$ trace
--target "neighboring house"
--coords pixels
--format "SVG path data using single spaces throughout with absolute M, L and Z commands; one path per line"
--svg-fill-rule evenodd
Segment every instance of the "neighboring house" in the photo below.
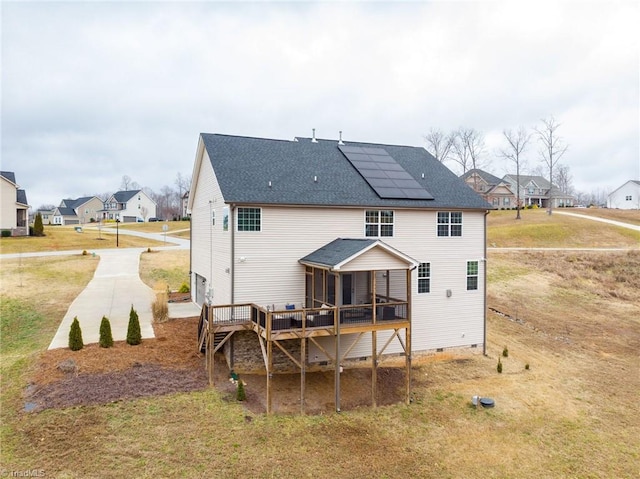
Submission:
M 553 198 L 552 207 L 571 207 L 575 205 L 575 198 L 562 192 L 557 186 L 552 184 L 542 176 L 520 175 L 519 182 L 521 191 L 520 196 L 523 206 L 536 205 L 543 208 L 549 208 L 549 198 Z M 503 181 L 511 185 L 511 188 L 515 191 L 517 183 L 517 175 L 513 174 L 508 174 L 503 177 Z
M 435 352 L 450 348 L 484 348 L 486 317 L 486 216 L 491 206 L 423 148 L 300 138 L 289 141 L 201 133 L 198 142 L 188 206 L 192 221 L 191 244 L 191 289 L 194 301 L 203 306 L 203 316 L 216 334 L 212 346 L 225 353 L 228 364 L 237 371 L 261 369 L 270 373 L 281 365 L 294 364 L 302 370 L 307 367 L 369 359 L 376 365 L 378 354 L 404 354 L 409 364 L 412 353 Z
M 511 208 L 516 207 L 517 203 L 516 188 L 509 183 L 491 174 L 479 169 L 472 169 L 461 175 L 461 179 L 496 209 L 503 208 Z
M 43 225 L 48 225 L 53 224 L 53 216 L 55 212 L 55 209 L 50 210 L 46 209 L 40 209 L 36 211 L 36 215 L 39 214 L 41 215 Z M 35 220 L 35 215 L 33 219 Z
M 15 173 L 7 171 L 0 171 L 0 230 L 5 231 L 10 231 L 11 236 L 29 236 L 28 219 L 28 211 L 29 207 L 25 190 L 19 188 L 16 182 Z
M 636 180 L 629 180 L 621 186 L 608 195 L 607 200 L 607 208 L 628 209 L 640 209 L 640 181 Z
M 100 212 L 102 219 L 109 220 L 118 220 L 122 222 L 134 222 L 141 221 L 146 222 L 151 218 L 156 218 L 156 203 L 142 190 L 130 190 L 128 191 L 120 191 L 114 194 L 104 202 L 104 207 Z
M 63 199 L 58 207 L 54 210 L 50 224 L 59 225 L 76 225 L 90 223 L 98 220 L 100 212 L 103 208 L 103 203 L 96 195 L 89 197 L 83 197 L 75 199 Z

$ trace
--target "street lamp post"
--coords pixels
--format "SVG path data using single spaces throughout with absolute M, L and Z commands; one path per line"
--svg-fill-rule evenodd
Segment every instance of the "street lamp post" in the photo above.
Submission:
M 116 238 L 116 246 L 119 247 L 119 225 L 118 227 L 120 220 L 118 219 L 116 219 L 116 233 L 117 231 Z

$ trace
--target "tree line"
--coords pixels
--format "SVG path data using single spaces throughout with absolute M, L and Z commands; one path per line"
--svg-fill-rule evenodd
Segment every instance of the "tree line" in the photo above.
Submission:
M 564 194 L 573 196 L 578 203 L 591 204 L 602 204 L 606 202 L 607 193 L 603 190 L 590 193 L 577 192 L 573 185 L 573 180 L 569 166 L 559 163 L 569 148 L 559 131 L 561 124 L 551 115 L 535 127 L 520 126 L 515 129 L 504 129 L 502 133 L 502 145 L 491 152 L 487 150 L 484 134 L 473 128 L 461 127 L 453 131 L 445 132 L 437 128 L 431 128 L 424 138 L 431 154 L 440 162 L 454 163 L 456 168 L 464 173 L 473 169 L 487 169 L 491 163 L 491 156 L 506 160 L 508 164 L 507 171 L 517 177 L 518 205 L 521 205 L 519 175 L 535 175 L 544 177 Z M 537 165 L 530 165 L 528 152 L 537 145 Z M 519 208 L 516 217 L 520 217 Z

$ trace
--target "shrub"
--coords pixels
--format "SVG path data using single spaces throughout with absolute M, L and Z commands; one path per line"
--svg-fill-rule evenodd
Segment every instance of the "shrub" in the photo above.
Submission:
M 72 322 L 69 334 L 69 348 L 73 351 L 77 351 L 82 349 L 84 345 L 83 344 L 82 334 L 77 315 Z
M 181 293 L 188 293 L 190 292 L 190 288 L 189 287 L 186 283 L 187 282 L 183 282 L 178 292 Z
M 40 237 L 44 236 L 44 228 L 41 214 L 37 213 L 35 217 L 33 229 L 33 236 Z
M 502 356 L 506 358 L 509 354 L 507 346 L 505 346 L 502 353 Z
M 151 253 L 151 249 L 149 246 L 147 249 L 147 253 Z
M 99 343 L 101 347 L 106 348 L 112 347 L 114 342 L 113 340 L 110 322 L 104 315 L 101 321 L 100 328 L 100 332 Z
M 525 366 L 525 370 L 529 370 L 530 368 L 530 367 L 529 363 L 526 363 Z
M 83 250 L 82 253 L 83 256 L 89 255 L 88 254 L 87 250 Z
M 156 295 L 156 300 L 152 304 L 152 313 L 154 321 L 159 322 L 163 322 L 168 320 L 168 298 L 166 292 L 161 292 Z
M 236 397 L 237 401 L 242 401 L 246 400 L 246 394 L 243 381 L 240 379 L 237 380 L 237 384 Z
M 128 325 L 126 342 L 130 345 L 137 345 L 142 342 L 140 326 L 138 315 L 132 305 L 131 307 L 129 321 Z
M 497 371 L 498 373 L 502 373 L 503 366 L 502 365 L 500 358 L 498 360 L 497 367 Z
M 2 230 L 1 233 L 1 237 L 5 238 L 6 237 L 11 237 L 12 235 L 11 230 Z

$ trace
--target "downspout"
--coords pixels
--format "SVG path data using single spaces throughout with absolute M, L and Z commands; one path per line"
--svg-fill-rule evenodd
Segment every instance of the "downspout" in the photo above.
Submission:
M 487 217 L 490 212 L 491 211 L 487 210 L 484 217 L 484 272 L 484 283 L 483 306 L 483 355 L 486 356 L 487 354 L 487 266 L 488 262 L 487 257 Z
M 234 219 L 235 215 L 234 212 L 236 207 L 235 204 L 230 204 L 229 223 L 229 227 L 231 232 L 230 265 L 231 294 L 230 295 L 230 304 L 234 304 L 235 296 L 234 298 L 235 286 L 235 264 L 234 260 L 235 256 L 235 230 Z

